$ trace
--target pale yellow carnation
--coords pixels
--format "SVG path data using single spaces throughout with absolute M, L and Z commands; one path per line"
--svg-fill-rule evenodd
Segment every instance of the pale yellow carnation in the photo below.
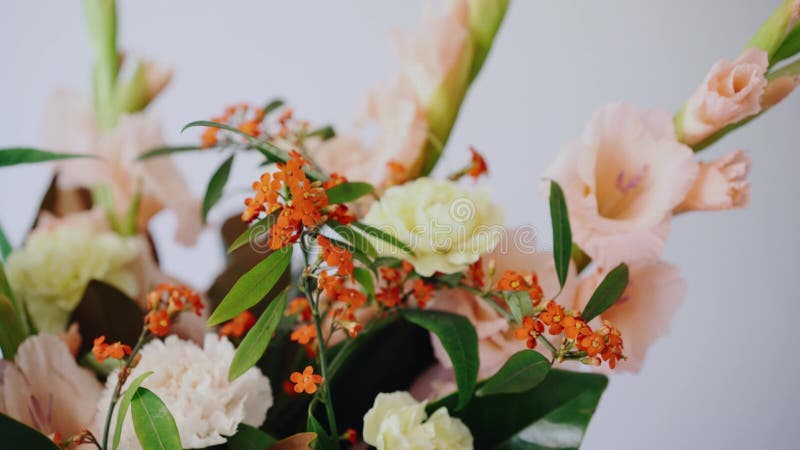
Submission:
M 471 450 L 473 446 L 473 438 L 468 428 L 459 419 L 450 417 L 445 407 L 438 408 L 429 419 L 425 411 L 426 402 L 418 402 L 407 392 L 379 393 L 372 408 L 365 414 L 363 434 L 364 441 L 380 450 L 404 449 L 411 450 Z
M 365 217 L 364 222 L 396 237 L 413 248 L 414 255 L 410 255 L 382 241 L 375 240 L 376 248 L 381 255 L 402 258 L 411 262 L 420 275 L 429 276 L 436 272 L 451 273 L 463 271 L 483 254 L 492 250 L 500 239 L 503 232 L 503 211 L 490 202 L 488 190 L 469 190 L 451 181 L 426 178 L 421 178 L 414 181 L 387 189 L 379 202 L 374 203 Z
M 7 276 L 16 296 L 25 303 L 35 326 L 42 331 L 58 332 L 64 329 L 71 313 L 80 301 L 86 286 L 91 279 L 96 279 L 109 283 L 131 296 L 137 295 L 137 280 L 129 265 L 137 258 L 139 248 L 135 239 L 122 237 L 112 232 L 98 232 L 87 224 L 78 223 L 37 231 L 30 236 L 23 248 L 11 254 L 7 263 Z

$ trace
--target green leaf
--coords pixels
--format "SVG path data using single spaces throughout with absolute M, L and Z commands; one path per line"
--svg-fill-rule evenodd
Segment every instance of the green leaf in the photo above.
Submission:
M 4 414 L 0 413 L 0 436 L 2 436 L 3 441 L 17 449 L 54 450 L 59 450 L 59 447 L 48 437 L 36 430 Z
M 228 450 L 264 450 L 268 449 L 277 442 L 277 440 L 259 429 L 243 423 L 239 423 L 236 434 L 228 438 L 227 443 Z
M 352 225 L 360 229 L 369 235 L 384 241 L 412 255 L 414 254 L 413 250 L 404 242 L 392 235 L 372 226 L 357 221 L 352 223 Z
M 270 100 L 265 106 L 264 105 L 263 112 L 265 117 L 272 112 L 284 105 L 284 100 L 278 98 Z
M 7 278 L 4 270 L 4 266 L 1 260 L 0 262 L 0 295 L 3 295 L 10 301 L 18 315 L 23 319 L 25 318 L 21 305 L 17 302 Z
M 136 158 L 137 161 L 141 161 L 153 158 L 165 156 L 177 153 L 189 152 L 192 151 L 203 150 L 203 148 L 199 146 L 195 145 L 188 145 L 186 146 L 178 146 L 164 147 L 151 150 L 142 154 Z
M 207 322 L 209 326 L 217 325 L 233 318 L 246 309 L 256 304 L 267 295 L 280 278 L 288 266 L 291 259 L 292 247 L 290 246 L 273 252 L 240 278 L 222 300 Z
M 212 176 L 208 184 L 202 207 L 202 217 L 204 224 L 206 221 L 209 210 L 220 200 L 223 190 L 228 180 L 235 155 L 235 152 L 221 164 Z
M 581 315 L 584 320 L 588 322 L 599 315 L 613 305 L 622 295 L 628 283 L 629 272 L 628 267 L 625 263 L 621 263 L 608 273 L 592 295 Z
M 2 227 L 0 225 L 0 259 L 6 260 L 11 253 L 12 252 L 12 248 Z
M 314 450 L 338 450 L 341 448 L 338 444 L 338 437 L 331 436 L 321 423 L 316 419 L 311 411 L 309 413 L 307 423 L 307 431 L 317 434 L 317 438 L 313 441 L 312 446 Z
M 194 127 L 209 127 L 222 129 L 233 133 L 238 135 L 242 137 L 246 140 L 251 143 L 257 143 L 257 139 L 248 134 L 243 132 L 237 128 L 227 124 L 214 122 L 212 121 L 201 120 L 199 121 L 194 121 L 187 124 L 182 128 L 181 132 Z
M 133 423 L 135 431 L 143 450 L 182 450 L 179 432 L 173 417 L 164 403 L 154 393 L 140 386 L 133 395 L 131 405 Z
M 551 180 L 549 201 L 553 235 L 553 251 L 556 270 L 561 288 L 563 288 L 567 278 L 569 269 L 572 246 L 572 238 L 567 207 L 563 191 L 557 182 Z
M 759 48 L 767 52 L 769 56 L 770 64 L 773 64 L 773 57 L 784 39 L 784 35 L 793 15 L 794 0 L 785 0 L 761 26 L 747 44 L 746 48 Z
M 375 289 L 374 280 L 370 271 L 362 267 L 355 267 L 353 270 L 353 275 L 357 283 L 363 287 L 365 292 L 370 298 L 374 297 L 375 293 Z
M 232 382 L 248 370 L 259 360 L 266 350 L 278 325 L 282 318 L 286 308 L 287 298 L 287 292 L 285 289 L 281 294 L 270 303 L 261 315 L 253 327 L 246 335 L 237 349 L 228 371 L 228 380 Z
M 67 153 L 59 153 L 31 148 L 11 148 L 7 149 L 0 149 L 0 167 L 11 166 L 21 164 L 36 163 L 56 160 L 93 157 L 90 155 Z
M 328 198 L 329 204 L 337 204 L 350 202 L 373 192 L 374 188 L 371 184 L 363 182 L 346 182 L 330 188 L 326 191 Z
M 551 448 L 546 444 L 560 438 L 568 438 L 560 448 L 575 450 L 579 448 L 587 427 L 608 381 L 604 375 L 573 372 L 553 369 L 540 384 L 526 392 L 474 397 L 464 409 L 455 413 L 470 429 L 475 439 L 474 448 L 489 449 L 524 450 L 534 449 L 543 450 Z M 432 412 L 441 407 L 447 407 L 451 412 L 459 399 L 456 393 L 428 405 L 427 412 Z
M 257 239 L 257 237 L 263 234 L 268 233 L 276 221 L 279 214 L 282 210 L 278 210 L 268 215 L 254 223 L 235 239 L 228 249 L 228 253 L 231 253 L 244 245 Z
M 337 233 L 344 238 L 358 250 L 367 255 L 368 257 L 373 258 L 377 257 L 377 252 L 375 248 L 367 237 L 348 226 L 331 221 L 329 221 L 328 226 L 332 228 Z
M 13 360 L 18 347 L 27 338 L 27 332 L 16 309 L 7 296 L 0 292 L 0 349 L 2 349 L 3 358 L 9 360 Z
M 800 24 L 798 24 L 788 33 L 780 47 L 778 48 L 770 62 L 772 65 L 778 62 L 789 58 L 800 52 Z
M 336 136 L 335 129 L 330 125 L 318 128 L 306 134 L 306 137 L 320 137 L 323 141 L 328 140 Z
M 548 359 L 538 352 L 530 350 L 523 350 L 513 354 L 497 373 L 485 382 L 476 393 L 478 397 L 490 395 L 516 393 L 524 392 L 533 388 L 543 381 L 551 369 L 551 365 Z
M 117 450 L 121 438 L 122 428 L 126 414 L 134 395 L 145 379 L 154 373 L 153 371 L 147 371 L 134 379 L 130 384 L 127 390 L 122 395 L 118 404 L 117 418 L 113 437 L 112 446 L 113 450 Z
M 508 305 L 511 313 L 517 323 L 521 324 L 525 316 L 533 316 L 534 312 L 534 306 L 528 291 L 503 291 L 502 294 L 504 299 Z
M 479 365 L 478 340 L 476 332 L 470 321 L 463 316 L 436 310 L 405 310 L 400 313 L 408 321 L 426 329 L 437 336 L 450 358 L 454 368 L 458 389 L 459 398 L 456 409 L 460 409 L 465 406 L 471 397 L 476 385 Z

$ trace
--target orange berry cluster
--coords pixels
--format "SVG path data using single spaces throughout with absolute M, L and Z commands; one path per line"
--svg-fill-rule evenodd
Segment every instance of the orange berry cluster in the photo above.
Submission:
M 546 305 L 544 309 L 539 308 L 537 313 L 532 317 L 524 317 L 522 326 L 515 331 L 516 339 L 527 340 L 527 346 L 532 349 L 536 347 L 537 338 L 546 331 L 551 335 L 557 335 L 564 334 L 564 344 L 561 348 L 573 348 L 586 355 L 581 359 L 585 364 L 600 365 L 602 361 L 607 361 L 610 368 L 614 369 L 618 360 L 624 359 L 623 350 L 623 342 L 620 331 L 608 321 L 604 321 L 602 327 L 595 331 L 578 315 L 565 309 L 551 299 Z
M 222 115 L 212 117 L 211 121 L 222 124 L 234 124 L 238 130 L 248 135 L 255 137 L 259 137 L 263 131 L 263 123 L 265 116 L 265 112 L 263 108 L 255 108 L 246 103 L 241 103 L 227 107 Z M 215 147 L 219 142 L 219 138 L 220 128 L 212 127 L 207 127 L 201 138 L 201 144 L 203 148 Z
M 376 300 L 386 307 L 391 308 L 399 306 L 407 299 L 412 298 L 416 301 L 417 306 L 421 308 L 425 308 L 427 304 L 432 298 L 435 286 L 426 282 L 426 281 L 419 277 L 412 282 L 409 282 L 414 275 L 414 270 L 412 265 L 405 260 L 400 267 L 392 267 L 388 266 L 379 268 L 380 277 L 383 282 L 376 295 Z M 405 287 L 410 284 L 410 291 L 406 292 Z
M 106 343 L 106 336 L 100 336 L 94 339 L 93 344 L 92 353 L 100 364 L 104 362 L 106 358 L 109 358 L 121 360 L 126 356 L 131 354 L 132 350 L 130 346 L 122 344 L 121 342 L 117 342 L 110 344 Z
M 147 295 L 147 306 L 149 311 L 145 319 L 150 332 L 157 336 L 165 336 L 169 331 L 174 315 L 180 312 L 187 311 L 193 311 L 197 316 L 201 315 L 204 305 L 200 295 L 191 289 L 185 286 L 163 283 L 159 285 Z
M 249 310 L 245 310 L 229 321 L 227 322 L 220 328 L 219 335 L 224 336 L 240 338 L 255 325 L 256 321 L 255 316 Z

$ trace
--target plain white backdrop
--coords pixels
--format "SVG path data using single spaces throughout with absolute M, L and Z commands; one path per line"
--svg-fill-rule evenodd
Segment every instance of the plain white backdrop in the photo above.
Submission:
M 664 258 L 681 266 L 690 290 L 672 324 L 672 333 L 652 347 L 644 369 L 637 375 L 614 375 L 584 443 L 585 449 L 722 449 L 797 448 L 800 432 L 796 424 L 798 385 L 797 321 L 800 316 L 797 276 L 800 253 L 797 170 L 800 165 L 800 92 L 768 114 L 717 144 L 702 156 L 708 159 L 742 147 L 752 152 L 752 204 L 744 211 L 683 215 L 675 220 Z M 539 176 L 562 144 L 581 133 L 594 108 L 622 98 L 641 106 L 676 110 L 717 58 L 733 58 L 779 0 L 561 1 L 514 0 L 488 62 L 468 97 L 438 172 L 445 173 L 466 161 L 468 145 L 474 145 L 486 154 L 493 177 L 488 181 L 498 202 L 507 206 L 509 225 L 531 223 L 540 228 L 543 245 L 550 246 L 547 205 L 537 192 Z M 279 94 L 292 103 L 298 115 L 346 130 L 367 87 L 392 75 L 397 66 L 388 41 L 391 30 L 412 28 L 421 16 L 423 1 L 299 1 L 121 0 L 121 47 L 175 67 L 177 74 L 171 87 L 153 106 L 162 114 L 165 132 L 174 144 L 196 141 L 197 133 L 179 134 L 182 124 L 214 115 L 227 104 L 239 101 L 259 102 Z M 59 86 L 88 90 L 90 59 L 80 0 L 3 1 L 0 27 L 0 146 L 39 144 L 46 96 Z M 206 231 L 197 247 L 186 249 L 170 242 L 175 223 L 169 212 L 156 217 L 153 227 L 166 271 L 204 288 L 223 267 L 223 251 L 215 230 Z M 0 221 L 16 246 L 22 241 L 49 179 L 49 166 L 0 169 Z M 212 227 L 239 210 L 242 195 L 258 170 L 239 159 L 227 198 L 211 215 Z M 180 156 L 180 168 L 198 197 L 220 159 L 216 154 Z

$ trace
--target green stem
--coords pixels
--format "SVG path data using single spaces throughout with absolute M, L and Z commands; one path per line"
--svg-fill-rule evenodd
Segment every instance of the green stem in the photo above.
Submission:
M 337 428 L 330 389 L 330 385 L 328 375 L 325 346 L 322 342 L 323 335 L 322 331 L 321 320 L 318 309 L 315 301 L 315 305 L 313 309 L 313 317 L 318 336 L 319 348 L 320 369 L 323 380 L 323 388 L 324 402 L 327 414 L 331 436 L 339 436 Z

